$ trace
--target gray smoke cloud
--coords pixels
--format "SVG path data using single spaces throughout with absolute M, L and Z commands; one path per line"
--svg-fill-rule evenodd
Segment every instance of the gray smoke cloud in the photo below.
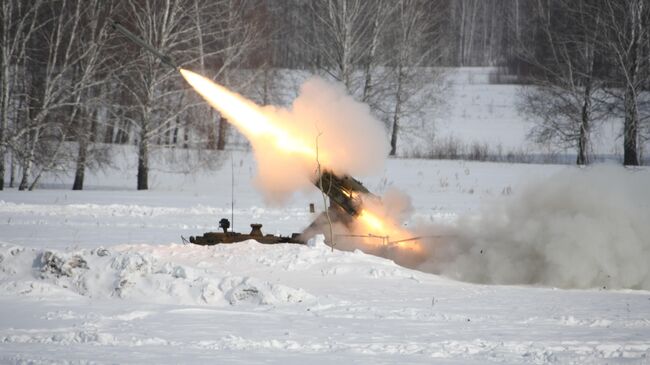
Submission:
M 426 241 L 427 253 L 424 262 L 417 265 L 418 269 L 466 281 L 495 284 L 535 284 L 565 288 L 609 288 L 650 289 L 650 172 L 646 170 L 635 170 L 614 166 L 597 166 L 585 169 L 567 168 L 546 180 L 527 185 L 517 194 L 483 206 L 479 214 L 462 217 L 453 226 L 424 226 L 419 229 L 421 235 L 440 236 Z

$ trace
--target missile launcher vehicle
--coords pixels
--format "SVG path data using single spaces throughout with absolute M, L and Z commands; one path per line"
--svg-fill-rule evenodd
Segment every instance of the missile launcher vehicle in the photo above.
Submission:
M 332 220 L 346 224 L 354 217 L 360 213 L 362 195 L 366 197 L 374 197 L 362 183 L 348 175 L 339 177 L 326 170 L 320 178 L 314 179 L 314 185 L 325 193 L 330 199 L 329 213 Z M 251 233 L 245 234 L 229 231 L 230 225 L 229 219 L 220 219 L 219 226 L 224 232 L 207 232 L 200 236 L 191 236 L 188 242 L 199 245 L 210 245 L 235 243 L 253 239 L 264 244 L 290 243 L 305 244 L 304 235 L 296 233 L 289 236 L 264 235 L 261 230 L 262 224 L 251 224 Z M 303 233 L 312 231 L 317 227 L 322 226 L 327 218 L 322 212 Z
M 362 203 L 362 196 L 369 197 L 374 197 L 361 182 L 348 175 L 344 175 L 340 177 L 329 171 L 324 171 L 320 178 L 314 179 L 314 185 L 329 197 L 331 202 L 335 203 L 337 207 L 341 209 L 352 218 L 359 215 Z
M 300 234 L 295 233 L 290 237 L 270 235 L 272 234 L 264 235 L 261 230 L 262 224 L 251 224 L 251 231 L 249 234 L 245 234 L 229 231 L 230 223 L 228 219 L 224 218 L 219 221 L 219 226 L 224 232 L 207 232 L 200 236 L 192 236 L 189 238 L 189 242 L 194 244 L 206 246 L 221 244 L 227 244 L 245 241 L 251 239 L 264 244 L 291 243 L 300 244 L 304 243 L 299 239 Z

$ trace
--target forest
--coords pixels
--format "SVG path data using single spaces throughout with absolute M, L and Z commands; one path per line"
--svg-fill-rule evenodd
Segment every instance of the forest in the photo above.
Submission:
M 21 190 L 35 189 L 43 173 L 71 167 L 75 170 L 72 189 L 83 190 L 85 170 L 112 163 L 106 149 L 113 145 L 131 145 L 138 149 L 137 189 L 148 189 L 149 155 L 162 148 L 213 150 L 243 148 L 227 121 L 203 102 L 175 71 L 113 30 L 116 21 L 174 60 L 181 67 L 193 70 L 263 105 L 283 103 L 281 80 L 294 73 L 314 74 L 341 83 L 357 100 L 367 103 L 385 125 L 392 155 L 396 157 L 402 121 L 416 117 L 419 109 L 444 102 L 442 69 L 481 66 L 495 69 L 493 82 L 529 85 L 518 102 L 523 115 L 536 121 L 530 139 L 575 149 L 577 165 L 591 164 L 591 136 L 596 125 L 611 118 L 620 121 L 623 166 L 642 164 L 642 147 L 650 138 L 650 0 L 154 0 L 2 0 L 0 12 L 0 188 L 17 186 Z

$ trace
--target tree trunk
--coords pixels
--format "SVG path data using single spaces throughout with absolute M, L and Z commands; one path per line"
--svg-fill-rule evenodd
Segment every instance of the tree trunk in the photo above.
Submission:
M 177 147 L 178 141 L 178 136 L 181 123 L 179 117 L 177 117 L 176 120 L 173 130 L 172 137 L 172 145 L 173 147 Z
M 189 123 L 186 118 L 183 130 L 183 147 L 184 149 L 188 149 L 189 147 Z
M 10 90 L 9 85 L 9 73 L 8 60 L 5 59 L 5 55 L 3 54 L 2 64 L 0 68 L 0 81 L 2 84 L 2 89 L 0 95 L 0 190 L 4 190 L 5 162 L 5 158 L 7 154 L 6 142 L 6 134 L 8 127 L 8 122 L 9 94 Z
M 371 95 L 372 87 L 372 74 L 374 67 L 376 52 L 378 47 L 380 31 L 380 19 L 383 15 L 381 12 L 383 11 L 382 6 L 384 4 L 380 3 L 377 8 L 374 20 L 372 24 L 372 28 L 371 35 L 372 39 L 369 51 L 368 52 L 368 58 L 364 65 L 365 67 L 364 74 L 365 72 L 365 78 L 363 92 L 362 102 L 368 102 Z
M 576 164 L 580 165 L 586 165 L 590 163 L 588 156 L 589 140 L 590 137 L 592 97 L 593 76 L 595 59 L 594 54 L 594 45 L 587 39 L 585 39 L 585 56 L 587 60 L 587 74 L 584 83 L 583 98 L 583 102 L 581 114 L 581 122 L 579 128 L 578 153 Z
M 27 157 L 24 164 L 23 169 L 21 181 L 19 185 L 19 190 L 23 191 L 29 188 L 29 179 L 34 164 L 35 154 L 36 145 L 39 139 L 40 135 L 40 131 L 36 130 L 30 134 L 29 141 L 30 145 L 30 149 Z
M 138 155 L 138 162 L 137 185 L 137 190 L 148 190 L 148 151 L 149 143 L 146 128 L 142 128 L 139 144 Z
M 87 157 L 88 146 L 84 137 L 79 140 L 78 153 L 76 164 L 75 177 L 72 190 L 83 190 L 84 179 L 85 173 L 85 169 Z
M 390 144 L 391 148 L 389 155 L 394 157 L 396 154 L 396 149 L 397 139 L 399 128 L 399 124 L 401 112 L 402 104 L 403 73 L 402 67 L 400 65 L 398 68 L 397 90 L 396 95 L 396 101 L 393 118 L 391 138 Z
M 5 148 L 0 143 L 0 191 L 4 190 L 5 167 Z M 0 138 L 1 140 L 1 135 Z
M 399 108 L 397 103 L 396 107 L 396 111 L 393 118 L 393 122 L 392 129 L 391 138 L 390 142 L 391 148 L 389 155 L 391 156 L 395 156 L 396 154 L 396 149 L 397 137 L 399 126 L 399 112 L 398 110 Z
M 590 122 L 591 98 L 591 82 L 587 81 L 585 87 L 583 103 L 581 117 L 581 123 L 579 129 L 578 151 L 577 155 L 577 159 L 576 163 L 579 165 L 585 165 L 589 163 L 588 156 L 588 145 Z
M 463 51 L 464 53 L 465 35 L 465 19 L 466 15 L 465 13 L 466 9 L 464 1 L 460 1 L 455 4 L 461 8 L 459 9 L 460 13 L 458 39 L 458 61 L 457 65 L 460 67 L 464 66 L 464 56 Z
M 217 139 L 217 150 L 224 150 L 227 140 L 228 127 L 228 123 L 227 119 L 222 116 L 221 116 L 219 120 L 219 125 L 218 130 L 219 128 Z
M 627 76 L 624 99 L 624 109 L 625 113 L 624 124 L 624 159 L 623 164 L 626 166 L 635 166 L 639 165 L 637 148 L 638 128 L 637 91 L 640 87 L 638 77 L 641 53 L 641 42 L 642 24 L 641 15 L 643 11 L 643 2 L 639 0 L 638 2 L 630 3 L 631 16 L 632 20 L 629 31 L 630 43 L 627 64 Z
M 103 139 L 104 143 L 108 144 L 112 144 L 114 140 L 114 127 L 116 122 L 115 121 L 106 123 L 106 128 Z
M 471 65 L 475 62 L 474 58 L 472 57 L 473 51 L 474 37 L 476 29 L 476 18 L 479 7 L 476 0 L 471 0 L 471 14 L 469 26 L 469 34 L 467 38 L 466 45 L 466 49 L 464 52 L 464 56 L 465 60 Z
M 270 97 L 271 79 L 270 81 L 271 76 L 271 72 L 270 67 L 272 66 L 266 65 L 264 66 L 263 77 L 263 86 L 262 105 L 269 105 L 270 103 Z
M 15 155 L 13 151 L 11 154 L 11 158 L 10 163 L 11 164 L 10 168 L 10 172 L 9 187 L 12 188 L 15 186 L 16 166 L 16 164 Z
M 5 165 L 5 158 L 7 154 L 6 152 L 7 150 L 5 146 L 5 132 L 7 124 L 6 122 L 7 118 L 6 114 L 7 114 L 6 106 L 3 99 L 1 107 L 2 109 L 1 114 L 0 119 L 1 117 L 0 124 L 0 191 L 4 189 Z M 1 98 L 4 99 L 4 92 Z
M 623 134 L 624 136 L 624 159 L 623 164 L 626 166 L 635 166 L 639 165 L 637 150 L 637 144 L 638 126 L 636 102 L 634 95 L 635 93 L 631 85 L 627 85 L 625 93 L 625 99 L 624 103 L 625 107 L 624 130 Z
M 28 187 L 28 181 L 32 166 L 32 161 L 28 159 L 26 162 L 25 166 L 23 166 L 22 176 L 21 181 L 18 188 L 19 191 L 23 191 L 27 189 Z
M 130 137 L 130 128 L 131 124 L 126 120 L 122 120 L 118 129 L 116 140 L 116 143 L 124 145 L 124 144 L 128 144 L 131 138 Z
M 341 18 L 344 23 L 343 26 L 342 43 L 341 70 L 342 81 L 349 92 L 352 92 L 352 29 L 352 25 L 348 13 L 347 2 L 343 2 Z
M 11 11 L 10 3 L 3 3 L 2 10 L 3 14 L 2 27 L 1 26 L 2 42 L 5 45 L 0 56 L 0 81 L 1 85 L 0 94 L 0 190 L 4 190 L 5 164 L 5 159 L 7 152 L 5 142 L 8 125 L 8 112 L 10 97 L 10 74 L 9 70 L 10 58 L 8 46 L 9 40 L 10 19 L 11 14 L 7 12 Z

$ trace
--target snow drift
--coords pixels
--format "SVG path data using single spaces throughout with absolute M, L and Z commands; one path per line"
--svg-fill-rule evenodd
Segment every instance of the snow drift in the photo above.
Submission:
M 423 235 L 440 235 L 427 242 L 429 252 L 425 262 L 418 269 L 472 282 L 499 284 L 538 284 L 566 288 L 613 288 L 650 289 L 650 172 L 643 170 L 634 170 L 613 166 L 598 166 L 584 169 L 568 168 L 544 181 L 528 184 L 519 194 L 485 205 L 478 215 L 461 217 L 455 225 L 421 228 Z
M 70 251 L 40 250 L 11 245 L 0 245 L 0 293 L 32 296 L 77 295 L 92 298 L 110 298 L 159 303 L 221 306 L 242 304 L 265 305 L 292 304 L 312 299 L 311 295 L 301 289 L 296 289 L 257 278 L 236 276 L 216 269 L 206 269 L 201 262 L 178 262 L 173 259 L 178 255 L 195 254 L 199 257 L 207 252 L 199 247 L 173 245 L 158 247 L 145 245 L 116 247 L 109 249 L 101 248 Z

